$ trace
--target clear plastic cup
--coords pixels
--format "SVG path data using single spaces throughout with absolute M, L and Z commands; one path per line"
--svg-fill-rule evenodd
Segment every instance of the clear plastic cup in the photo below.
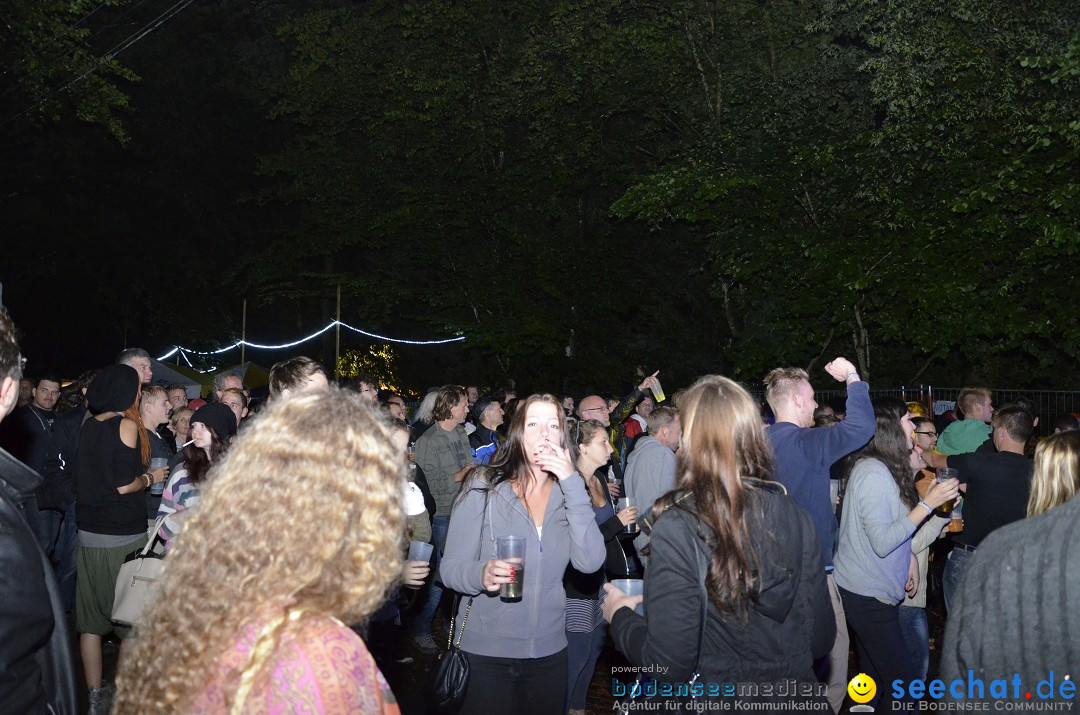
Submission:
M 409 561 L 419 561 L 430 562 L 433 552 L 433 544 L 420 541 L 410 541 L 407 559 Z
M 161 467 L 168 467 L 168 458 L 152 458 L 150 461 L 150 471 L 155 470 Z M 150 488 L 151 494 L 158 496 L 162 495 L 165 487 L 165 480 L 152 484 Z
M 628 596 L 643 596 L 644 592 L 644 583 L 642 579 L 616 579 L 611 581 L 611 584 Z M 644 616 L 644 601 L 634 609 L 638 614 Z
M 940 483 L 954 478 L 958 478 L 958 470 L 950 467 L 941 467 L 936 469 L 936 482 Z M 946 502 L 939 507 L 940 511 L 944 513 L 950 513 L 956 507 L 956 500 L 953 499 Z
M 618 499 L 616 507 L 616 513 L 623 511 L 625 509 L 636 506 L 636 502 L 634 498 L 626 497 L 622 497 Z M 627 524 L 623 529 L 623 533 L 630 534 L 635 534 L 638 530 L 636 523 Z
M 500 595 L 503 601 L 521 601 L 523 594 L 525 567 L 526 539 L 522 536 L 506 536 L 496 538 L 496 558 L 511 563 L 513 570 L 513 581 L 500 585 Z
M 655 401 L 657 403 L 663 402 L 666 398 L 666 396 L 660 383 L 657 380 L 656 384 L 650 387 Z

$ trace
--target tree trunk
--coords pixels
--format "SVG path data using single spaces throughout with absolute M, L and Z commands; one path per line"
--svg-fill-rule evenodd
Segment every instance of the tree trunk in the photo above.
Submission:
M 864 381 L 869 381 L 870 377 L 870 366 L 869 343 L 868 334 L 864 326 L 860 310 L 858 304 L 855 304 L 853 311 L 855 322 L 855 326 L 853 330 L 853 339 L 860 376 Z

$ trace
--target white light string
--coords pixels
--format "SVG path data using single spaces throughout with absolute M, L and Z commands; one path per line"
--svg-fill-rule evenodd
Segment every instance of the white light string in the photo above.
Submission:
M 238 341 L 231 345 L 210 351 L 199 351 L 177 345 L 170 351 L 157 359 L 163 361 L 179 352 L 186 362 L 191 365 L 186 353 L 201 355 L 215 355 L 230 351 L 242 345 L 252 348 L 274 350 L 291 348 L 319 336 L 338 325 L 368 337 L 394 343 L 416 345 L 441 345 L 465 340 L 465 336 L 459 336 L 452 338 L 433 340 L 413 340 L 393 338 L 365 331 L 337 320 L 333 320 L 321 329 L 303 338 L 288 343 L 277 345 L 265 345 L 242 340 Z

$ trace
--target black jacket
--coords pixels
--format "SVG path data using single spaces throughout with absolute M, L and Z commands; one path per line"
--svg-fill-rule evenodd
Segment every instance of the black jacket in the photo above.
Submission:
M 568 598 L 591 600 L 597 599 L 601 588 L 607 579 L 629 578 L 634 565 L 627 556 L 622 543 L 623 538 L 632 540 L 634 534 L 625 534 L 623 525 L 617 516 L 613 516 L 598 526 L 605 542 L 606 554 L 604 567 L 592 573 L 584 574 L 569 564 L 564 577 L 564 587 Z M 587 479 L 599 479 L 608 502 L 614 507 L 606 482 L 595 474 Z
M 56 581 L 51 566 L 27 525 L 22 513 L 23 502 L 41 484 L 41 478 L 5 451 L 0 449 L 0 713 L 76 713 L 73 658 Z
M 90 417 L 86 405 L 81 405 L 60 415 L 54 423 L 52 448 L 46 457 L 43 475 L 45 481 L 44 494 L 39 496 L 39 508 L 49 508 L 63 511 L 75 501 L 75 483 L 74 478 L 79 438 L 83 423 Z
M 796 504 L 777 483 L 747 480 L 748 512 L 760 507 L 763 522 L 753 524 L 750 531 L 756 538 L 761 587 L 757 603 L 750 603 L 746 620 L 730 614 L 721 615 L 709 600 L 702 625 L 702 567 L 713 550 L 699 532 L 705 529 L 690 510 L 694 503 L 689 495 L 660 515 L 652 529 L 650 566 L 645 575 L 645 618 L 626 607 L 615 612 L 610 630 L 616 645 L 635 666 L 659 665 L 668 670 L 655 676 L 660 682 L 685 683 L 698 671 L 704 683 L 776 683 L 793 679 L 799 683 L 816 684 L 812 661 L 828 652 L 834 641 L 835 625 L 816 533 L 809 514 Z

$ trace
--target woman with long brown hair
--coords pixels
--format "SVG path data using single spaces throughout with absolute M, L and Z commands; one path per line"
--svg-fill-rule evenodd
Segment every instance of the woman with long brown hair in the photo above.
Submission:
M 213 469 L 201 502 L 173 547 L 158 595 L 140 620 L 138 639 L 121 655 L 116 713 L 170 712 L 263 714 L 272 712 L 399 713 L 398 705 L 362 640 L 344 623 L 361 623 L 374 612 L 400 577 L 405 550 L 404 463 L 378 413 L 354 393 L 333 387 L 326 391 L 307 391 L 274 401 L 258 414 Z
M 163 492 L 157 516 L 162 522 L 157 534 L 163 540 L 166 550 L 171 550 L 173 540 L 178 534 L 200 500 L 204 482 L 212 464 L 222 459 L 229 445 L 229 441 L 237 431 L 233 411 L 222 403 L 210 403 L 199 408 L 191 417 L 191 429 L 192 443 L 183 450 L 183 464 L 171 475 Z
M 90 693 L 90 713 L 108 713 L 111 691 L 102 686 L 102 639 L 114 631 L 123 638 L 128 634 L 126 629 L 114 628 L 111 617 L 116 581 L 121 566 L 130 552 L 145 545 L 147 539 L 145 490 L 164 479 L 168 471 L 166 467 L 150 470 L 150 442 L 139 413 L 140 378 L 138 372 L 128 365 L 116 364 L 103 369 L 91 382 L 86 393 L 89 409 L 96 416 L 84 422 L 79 439 L 79 458 L 76 465 L 78 544 L 76 554 L 76 628 L 78 632 L 85 680 Z
M 455 637 L 470 661 L 471 673 L 462 713 L 520 713 L 526 715 L 559 715 L 563 712 L 567 680 L 566 596 L 562 579 L 568 563 L 584 573 L 594 572 L 604 564 L 605 550 L 585 485 L 569 453 L 564 410 L 553 395 L 531 395 L 517 408 L 504 439 L 491 463 L 472 470 L 453 507 L 440 574 L 445 585 L 471 598 L 459 605 Z M 516 536 L 524 540 L 524 560 L 522 564 L 496 557 L 497 538 Z M 521 579 L 520 597 L 501 599 L 499 588 Z
M 720 375 L 701 378 L 677 399 L 684 432 L 678 458 L 676 489 L 656 501 L 651 517 L 650 565 L 645 574 L 644 618 L 632 609 L 643 597 L 628 597 L 608 583 L 604 610 L 616 646 L 637 667 L 653 666 L 660 696 L 673 699 L 669 709 L 678 709 L 688 693 L 719 700 L 721 683 L 800 683 L 800 694 L 787 700 L 804 700 L 803 687 L 825 701 L 818 690 L 811 663 L 831 648 L 835 629 L 816 532 L 810 518 L 772 478 L 772 458 L 757 406 L 742 386 Z M 775 705 L 785 701 L 784 695 L 762 699 Z
M 907 593 L 917 590 L 918 562 L 912 551 L 912 535 L 926 523 L 933 511 L 956 496 L 959 484 L 956 479 L 932 483 L 921 500 L 912 477 L 911 456 L 914 427 L 905 402 L 895 397 L 874 399 L 875 436 L 853 459 L 843 502 L 838 547 L 834 561 L 836 582 L 843 602 L 846 619 L 854 635 L 859 669 L 878 683 L 909 682 L 917 676 L 904 644 L 900 609 Z M 892 688 L 878 688 L 878 701 L 870 704 L 880 710 L 891 709 Z M 929 528 L 940 529 L 940 523 L 936 522 Z

